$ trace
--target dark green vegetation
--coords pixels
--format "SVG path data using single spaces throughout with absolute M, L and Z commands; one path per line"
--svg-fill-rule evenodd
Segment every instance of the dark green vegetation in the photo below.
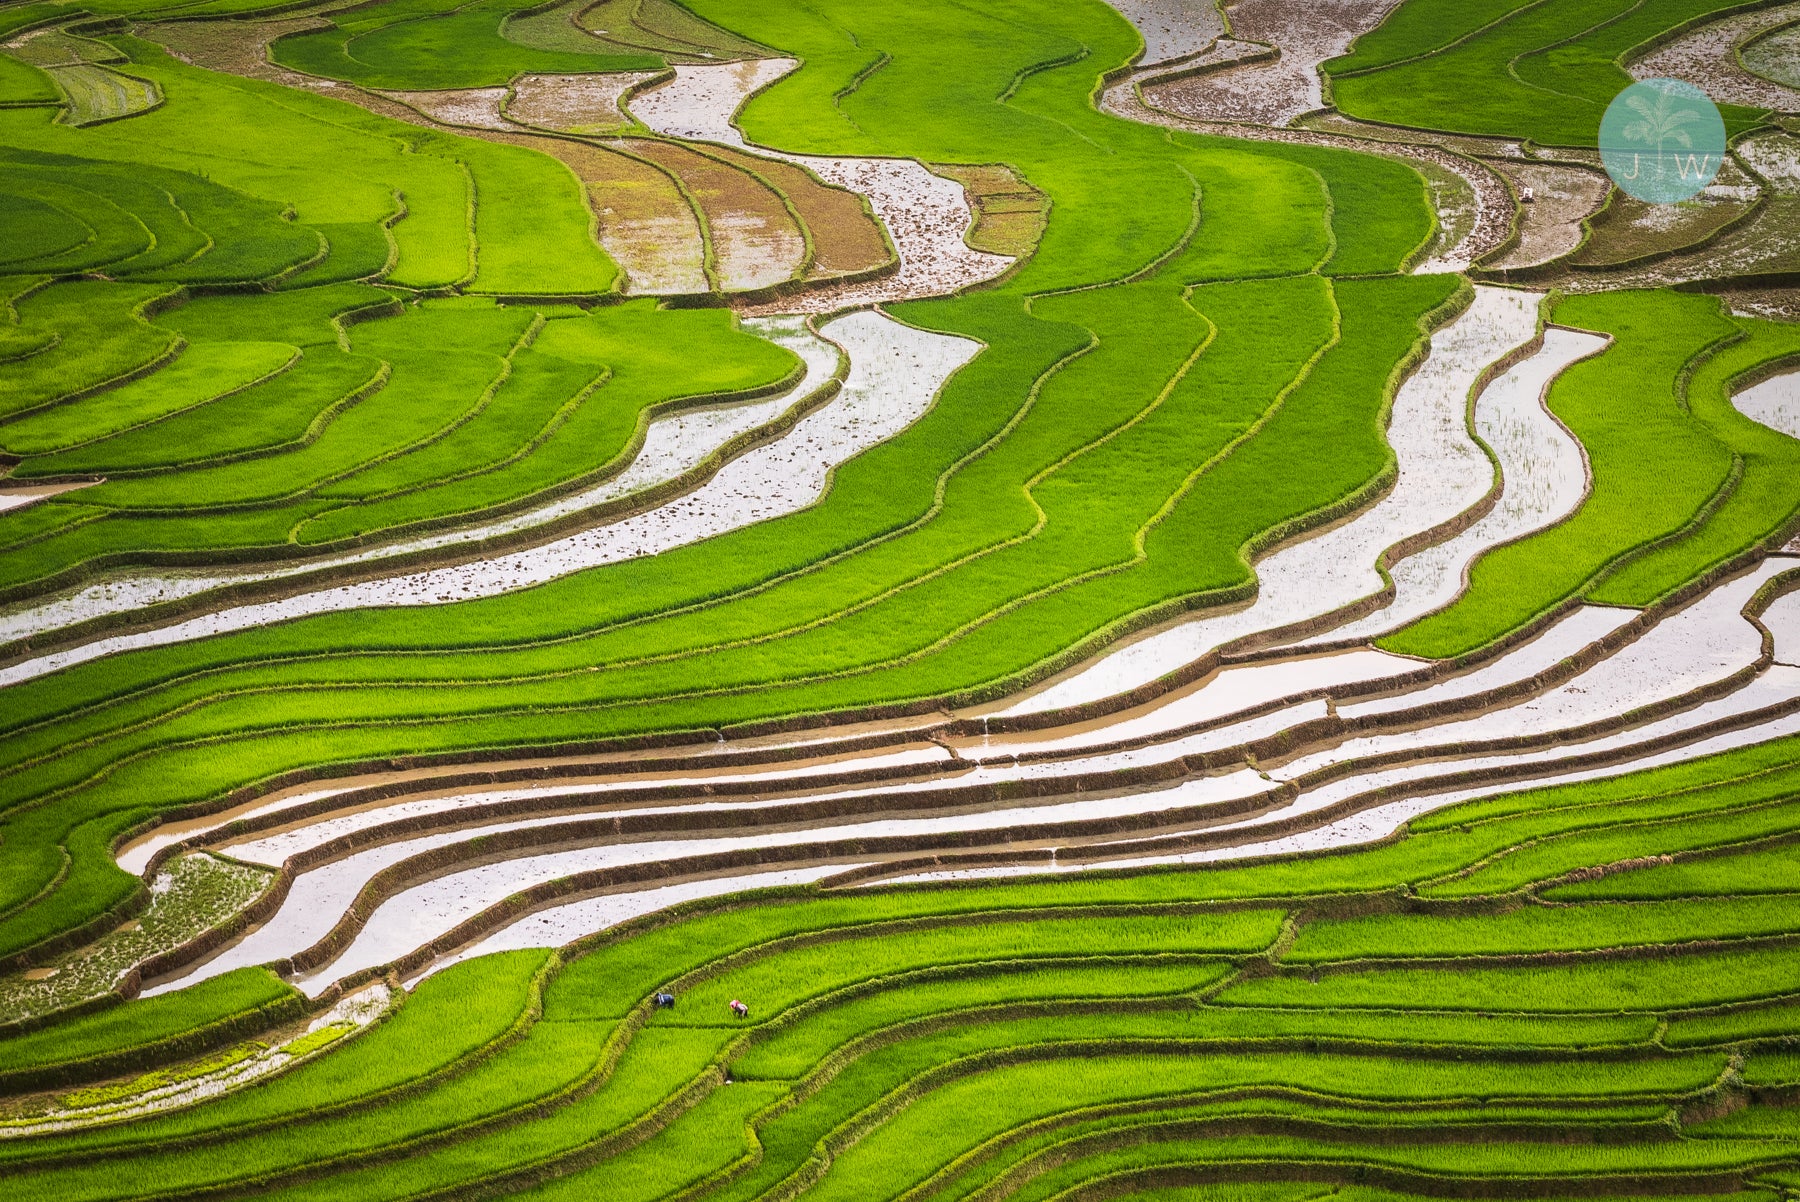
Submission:
M 281 64 L 311 74 L 382 88 L 433 89 L 504 85 L 521 72 L 585 72 L 656 69 L 663 64 L 659 56 L 603 53 L 599 49 L 586 53 L 521 44 L 504 36 L 504 27 L 523 11 L 542 6 L 522 0 L 478 0 L 474 4 L 412 0 L 366 8 L 352 8 L 330 16 L 331 29 L 287 37 L 278 42 L 273 57 Z
M 37 1199 L 213 1195 L 662 1197 L 701 1184 L 711 1196 L 1149 1197 L 1198 1183 L 1265 1182 L 1218 1198 L 1627 1195 L 1765 1198 L 1800 1181 L 1792 1040 L 1800 1037 L 1800 916 L 1789 893 L 1797 747 L 1783 742 L 1680 768 L 1474 803 L 1420 821 L 1390 845 L 1310 860 L 1004 885 L 737 899 L 643 922 L 573 951 L 486 956 L 431 977 L 376 1029 L 281 1077 L 187 1111 L 83 1133 L 0 1142 L 7 1192 Z M 109 657 L 5 688 L 0 713 L 0 957 L 44 964 L 136 911 L 145 891 L 110 855 L 128 831 L 278 780 L 443 753 L 519 756 L 581 743 L 1001 696 L 1155 619 L 1249 597 L 1256 552 L 1379 497 L 1394 475 L 1383 426 L 1394 386 L 1468 294 L 1459 276 L 1407 274 L 1434 232 L 1424 180 L 1398 159 L 1168 131 L 1097 112 L 1093 92 L 1141 39 L 1101 3 L 872 4 L 847 0 L 614 0 L 592 7 L 394 2 L 339 10 L 272 43 L 274 63 L 369 89 L 432 90 L 780 50 L 806 64 L 740 113 L 752 139 L 788 150 L 950 163 L 978 196 L 980 245 L 1031 254 L 992 287 L 889 307 L 900 320 L 983 344 L 917 424 L 838 469 L 822 504 L 695 545 L 477 602 L 335 613 Z M 615 144 L 475 137 L 395 118 L 392 101 L 201 69 L 164 50 L 131 21 L 254 14 L 255 0 L 167 8 L 127 1 L 73 9 L 0 6 L 0 36 L 49 22 L 63 42 L 0 59 L 0 432 L 8 483 L 89 485 L 0 515 L 0 599 L 24 603 L 128 569 L 291 560 L 506 513 L 599 480 L 630 458 L 650 414 L 788 382 L 795 358 L 738 326 L 729 310 L 623 298 L 621 270 L 596 241 Z M 1548 403 L 1588 449 L 1594 492 L 1572 520 L 1482 559 L 1463 600 L 1389 640 L 1392 650 L 1447 657 L 1487 645 L 1570 599 L 1645 606 L 1785 532 L 1800 506 L 1800 445 L 1737 414 L 1732 388 L 1800 352 L 1795 325 L 1729 315 L 1715 296 L 1643 290 L 1556 298 L 1547 316 L 1615 341 L 1555 384 Z M 1353 116 L 1586 144 L 1630 48 L 1724 4 L 1691 0 L 1408 3 L 1333 68 L 1335 98 Z M 0 1034 L 0 1082 L 61 1087 L 162 1066 L 297 1016 L 299 996 L 251 968 L 182 992 Z
M 706 1197 L 1037 1197 L 1114 1173 L 1163 1182 L 1360 1182 L 1405 1196 L 1729 1195 L 1748 1199 L 1800 1163 L 1787 1102 L 1800 1073 L 1783 1043 L 1797 1034 L 1800 909 L 1793 892 L 1748 898 L 1733 889 L 1800 832 L 1789 743 L 1599 783 L 1543 789 L 1441 811 L 1392 844 L 1308 861 L 850 895 L 789 894 L 705 905 L 639 922 L 571 952 L 485 956 L 429 977 L 392 1017 L 323 1059 L 216 1103 L 132 1125 L 0 1145 L 9 1183 L 44 1198 L 156 1197 L 192 1191 L 278 1188 L 282 1196 L 457 1197 L 471 1192 L 650 1198 L 699 1183 Z M 1576 889 L 1555 883 L 1582 867 L 1662 854 L 1673 864 L 1618 873 Z M 1755 817 L 1787 833 L 1745 843 L 1720 834 L 1718 823 Z M 654 1010 L 649 993 L 674 990 L 674 1010 Z M 731 998 L 751 1004 L 749 1021 L 731 1018 Z M 1518 872 L 1492 871 L 1524 853 Z
M 0 1082 L 11 1091 L 113 1075 L 125 1069 L 176 1058 L 295 1017 L 304 1012 L 304 998 L 263 969 L 246 969 L 220 976 L 182 993 L 115 1007 L 9 1038 L 0 1048 Z
M 774 387 L 798 368 L 790 354 L 734 328 L 727 314 L 713 309 L 661 314 L 646 300 L 593 310 L 497 306 L 488 300 L 428 299 L 402 309 L 386 291 L 344 283 L 243 298 L 208 296 L 157 314 L 141 329 L 146 352 L 179 351 L 163 370 L 72 404 L 45 401 L 0 425 L 0 447 L 22 459 L 13 474 L 22 481 L 102 474 L 107 482 L 67 495 L 69 518 L 7 557 L 2 588 L 20 591 L 97 566 L 200 558 L 245 559 L 346 544 L 368 535 L 463 519 L 600 478 L 631 458 L 650 412 L 682 402 Z M 103 285 L 53 285 L 18 302 L 19 330 L 54 329 L 67 345 L 83 345 L 57 324 L 59 310 L 102 317 Z M 68 364 L 51 379 L 63 390 L 80 381 Z M 45 513 L 26 511 L 19 519 L 46 524 Z
M 1087 97 L 1098 69 L 1130 56 L 1136 32 L 1098 4 L 1044 15 L 1022 0 L 1013 8 L 858 11 L 858 39 L 807 10 L 699 5 L 698 15 L 804 56 L 809 66 L 754 99 L 741 118 L 754 138 L 799 150 L 1007 163 L 1053 202 L 1039 251 L 997 289 L 894 307 L 902 319 L 988 344 L 915 427 L 840 469 L 823 506 L 668 554 L 583 573 L 514 596 L 422 609 L 334 614 L 97 662 L 9 689 L 1 751 L 0 950 L 18 952 L 131 899 L 139 886 L 103 856 L 109 840 L 150 815 L 293 769 L 439 751 L 537 745 L 1004 690 L 1156 615 L 1241 596 L 1252 579 L 1245 557 L 1275 535 L 1341 511 L 1384 486 L 1391 458 L 1380 434 L 1387 393 L 1431 324 L 1460 302 L 1453 278 L 1397 276 L 1432 228 L 1421 179 L 1401 163 L 1347 152 L 1176 135 L 1095 113 Z M 209 163 L 208 179 L 294 206 L 292 267 L 357 241 L 312 232 L 386 224 L 405 199 L 386 283 L 279 287 L 268 295 L 157 299 L 178 283 L 52 282 L 21 276 L 12 339 L 50 349 L 11 361 L 21 479 L 107 474 L 106 482 L 0 518 L 6 585 L 16 597 L 109 565 L 257 558 L 312 551 L 491 511 L 586 479 L 627 450 L 644 411 L 685 395 L 771 384 L 790 360 L 711 314 L 614 305 L 589 312 L 468 297 L 417 300 L 390 288 L 467 278 L 473 237 L 473 291 L 565 293 L 606 283 L 565 168 L 533 151 L 400 125 L 335 99 L 185 67 L 141 40 L 111 37 L 168 95 L 156 112 L 77 134 L 35 108 L 0 114 L 0 129 L 40 154 L 84 152 L 83 186 Z M 1735 496 L 1696 530 L 1619 573 L 1616 598 L 1642 603 L 1764 537 L 1794 510 L 1791 444 L 1730 412 L 1723 390 L 1735 373 L 1793 350 L 1787 326 L 1722 319 L 1710 298 L 1647 294 L 1566 301 L 1558 318 L 1617 332 L 1619 346 L 1560 385 L 1554 401 L 1595 445 L 1595 515 L 1505 550 L 1524 568 L 1480 569 L 1468 600 L 1395 644 L 1435 655 L 1489 642 L 1692 516 L 1742 455 Z M 238 391 L 182 386 L 181 361 L 200 352 L 235 367 Z M 1659 427 L 1618 411 L 1618 381 L 1669 398 Z M 163 370 L 79 401 L 58 399 L 166 360 Z M 1615 432 L 1658 444 L 1661 460 L 1602 445 Z M 1664 462 L 1692 443 L 1677 490 L 1663 492 Z M 879 43 L 892 60 L 833 105 L 825 101 L 868 71 Z M 1633 333 L 1655 319 L 1677 327 L 1653 347 Z M 1688 361 L 1716 348 L 1721 369 L 1681 376 Z M 978 35 L 990 49 L 943 70 Z M 122 336 L 83 337 L 82 324 L 103 322 Z M 163 216 L 140 196 L 136 228 Z M 1671 396 L 1679 378 L 1695 395 L 1689 411 Z M 218 237 L 192 267 L 239 243 Z

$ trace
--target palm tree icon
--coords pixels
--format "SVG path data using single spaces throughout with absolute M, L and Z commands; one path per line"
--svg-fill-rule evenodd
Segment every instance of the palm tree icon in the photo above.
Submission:
M 1675 107 L 1675 98 L 1670 92 L 1658 90 L 1654 104 L 1642 94 L 1626 96 L 1625 104 L 1640 117 L 1624 126 L 1621 135 L 1625 140 L 1656 145 L 1656 172 L 1660 177 L 1666 173 L 1664 145 L 1672 140 L 1685 148 L 1692 149 L 1692 138 L 1684 126 L 1701 118 L 1701 113 L 1693 107 Z

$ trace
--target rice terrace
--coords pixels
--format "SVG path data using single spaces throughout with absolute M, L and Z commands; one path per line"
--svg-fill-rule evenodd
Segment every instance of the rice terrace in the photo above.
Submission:
M 790 1202 L 1378 1202 L 1518 1198 L 1800 1202 L 1800 0 L 0 0 L 0 1200 L 279 1198 Z

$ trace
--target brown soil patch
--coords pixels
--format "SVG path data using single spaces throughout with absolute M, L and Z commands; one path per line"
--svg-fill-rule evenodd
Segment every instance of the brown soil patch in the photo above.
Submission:
M 1583 236 L 1582 222 L 1601 207 L 1612 185 L 1605 176 L 1582 168 L 1558 164 L 1490 161 L 1489 165 L 1509 179 L 1522 198 L 1528 189 L 1533 202 L 1519 204 L 1518 238 L 1514 246 L 1498 256 L 1482 262 L 1484 269 L 1513 270 L 1542 265 L 1572 253 L 1580 246 Z
M 1776 193 L 1800 196 L 1800 139 L 1789 133 L 1769 133 L 1742 140 L 1735 147 L 1736 156 L 1762 179 Z
M 333 90 L 343 85 L 295 72 L 269 62 L 267 46 L 284 35 L 331 27 L 329 22 L 315 16 L 301 16 L 278 20 L 260 21 L 170 21 L 139 27 L 139 34 L 166 47 L 177 59 L 207 69 L 313 90 Z
M 1800 288 L 1764 288 L 1727 291 L 1721 297 L 1734 314 L 1775 320 L 1800 321 Z
M 866 273 L 894 262 L 895 257 L 878 222 L 873 218 L 862 196 L 824 183 L 800 165 L 764 158 L 728 148 L 709 145 L 707 152 L 763 179 L 786 195 L 813 237 L 813 257 L 807 280 Z
M 617 131 L 630 123 L 620 108 L 620 100 L 626 91 L 654 77 L 654 72 L 614 72 L 582 75 L 523 75 L 514 81 L 512 94 L 504 106 L 505 115 L 517 122 L 552 130 L 576 133 L 605 133 Z
M 421 111 L 403 102 L 381 93 L 345 86 L 337 98 L 353 103 L 371 112 L 410 124 L 436 129 L 443 128 Z M 472 133 L 472 136 L 490 137 L 488 133 Z
M 636 0 L 632 17 L 634 25 L 669 44 L 686 46 L 696 51 L 701 58 L 727 58 L 760 57 L 766 55 L 767 49 L 702 19 L 675 0 Z
M 1694 280 L 1718 280 L 1800 272 L 1800 197 L 1777 195 L 1771 197 L 1746 221 L 1695 250 L 1677 253 L 1642 266 L 1604 272 L 1572 271 L 1554 281 L 1555 286 L 1576 290 L 1654 287 Z M 1765 286 L 1784 282 L 1750 280 L 1746 284 Z
M 703 241 L 695 213 L 672 179 L 657 167 L 603 146 L 561 138 L 495 134 L 488 137 L 548 153 L 565 163 L 585 185 L 591 210 L 595 213 L 600 243 L 627 274 L 625 292 L 635 295 L 675 295 L 703 293 L 711 290 L 703 265 Z
M 622 148 L 667 169 L 684 182 L 687 192 L 704 215 L 709 232 L 718 287 L 722 291 L 755 291 L 799 278 L 806 265 L 806 241 L 780 195 L 753 175 L 676 143 L 637 138 L 621 143 Z
M 1021 257 L 1031 254 L 1042 237 L 1047 221 L 1047 213 L 1040 209 L 1002 212 L 986 210 L 979 214 L 977 224 L 968 235 L 969 244 L 976 249 L 990 253 Z
M 601 41 L 624 51 L 658 53 L 670 62 L 699 62 L 768 57 L 768 50 L 702 20 L 672 0 L 579 0 L 569 8 L 574 23 Z
M 1654 287 L 1690 281 L 1720 281 L 1744 276 L 1743 287 L 1732 292 L 1755 313 L 1785 319 L 1792 317 L 1786 279 L 1768 279 L 1800 272 L 1800 141 L 1785 133 L 1770 133 L 1740 142 L 1736 154 L 1762 178 L 1763 203 L 1745 218 L 1744 213 L 1752 198 L 1751 177 L 1733 161 L 1722 170 L 1711 198 L 1690 207 L 1666 206 L 1669 212 L 1647 216 L 1665 228 L 1647 228 L 1619 235 L 1662 255 L 1648 262 L 1601 270 L 1580 270 L 1580 262 L 1553 281 L 1555 286 L 1584 291 L 1600 288 Z M 1621 223 L 1643 206 L 1617 201 Z M 1597 241 L 1610 212 L 1594 222 Z
M 427 91 L 385 91 L 381 94 L 417 110 L 436 123 L 447 126 L 509 132 L 517 127 L 501 115 L 501 106 L 508 94 L 505 87 L 486 88 Z
M 582 166 L 576 169 L 588 185 L 590 201 L 599 220 L 601 242 L 627 273 L 626 291 L 633 294 L 665 295 L 694 294 L 711 290 L 704 268 L 704 243 L 696 215 L 672 179 L 654 167 L 622 155 L 609 155 L 606 172 L 588 172 Z
M 1020 257 L 1032 254 L 1040 240 L 1049 215 L 1049 199 L 1003 163 L 966 166 L 934 164 L 931 171 L 962 183 L 976 221 L 964 238 L 971 247 L 991 253 Z

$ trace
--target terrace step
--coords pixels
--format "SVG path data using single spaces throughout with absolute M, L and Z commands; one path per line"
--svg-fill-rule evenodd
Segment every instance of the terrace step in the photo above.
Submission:
M 706 896 L 716 885 L 682 886 L 685 877 L 792 884 L 848 873 L 846 880 L 936 879 L 968 869 L 980 875 L 1054 867 L 1164 863 L 1386 834 L 1397 818 L 1517 785 L 1610 775 L 1765 740 L 1800 726 L 1800 671 L 1773 663 L 1786 650 L 1741 616 L 1770 580 L 1796 581 L 1797 562 L 1777 557 L 1652 623 L 1626 629 L 1631 613 L 1590 607 L 1483 668 L 1434 682 L 1375 652 L 1337 657 L 1345 685 L 1279 694 L 1304 668 L 1289 660 L 1228 670 L 1210 685 L 1153 710 L 1079 728 L 987 737 L 944 729 L 941 743 L 892 744 L 902 730 L 876 734 L 874 747 L 770 748 L 771 762 L 688 775 L 708 761 L 694 756 L 582 785 L 465 792 L 369 805 L 339 816 L 331 796 L 271 807 L 182 841 L 280 868 L 295 883 L 274 917 L 226 952 L 154 987 L 159 993 L 240 965 L 279 960 L 305 968 L 309 992 L 428 948 L 453 951 L 517 920 L 501 903 L 522 891 L 533 898 L 541 938 L 571 934 L 570 920 L 616 920 L 678 897 Z M 599 905 L 558 900 L 572 890 L 609 893 Z M 1794 604 L 1776 603 L 1775 630 L 1787 634 Z M 1355 701 L 1358 689 L 1386 694 Z

